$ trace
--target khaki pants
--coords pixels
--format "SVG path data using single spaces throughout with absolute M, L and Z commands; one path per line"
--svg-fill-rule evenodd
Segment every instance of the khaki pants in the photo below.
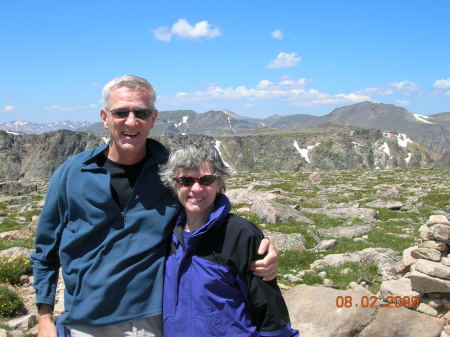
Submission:
M 100 326 L 100 327 L 72 325 L 68 327 L 70 331 L 71 337 L 163 337 L 162 326 L 162 319 L 161 315 L 158 315 L 132 322 L 111 326 Z

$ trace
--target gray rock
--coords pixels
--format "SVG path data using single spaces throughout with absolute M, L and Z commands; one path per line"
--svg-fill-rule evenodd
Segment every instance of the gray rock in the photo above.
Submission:
M 333 281 L 330 279 L 323 279 L 323 285 L 327 287 L 329 287 L 333 286 Z
M 450 281 L 429 276 L 425 274 L 418 271 L 414 271 L 404 277 L 411 279 L 411 283 L 412 289 L 421 293 L 427 293 L 442 292 L 446 293 L 450 292 Z
M 424 259 L 432 261 L 440 261 L 441 259 L 441 252 L 434 249 L 424 248 L 417 248 L 411 251 L 411 256 L 416 259 Z
M 402 202 L 396 201 L 390 201 L 377 200 L 365 204 L 369 207 L 379 208 L 383 208 L 393 210 L 397 210 L 401 209 L 404 205 Z
M 382 248 L 367 248 L 361 251 L 353 253 L 333 254 L 328 255 L 321 259 L 314 261 L 310 268 L 319 269 L 328 266 L 338 266 L 350 262 L 360 262 L 369 265 L 377 265 L 379 274 L 386 280 L 389 279 L 394 279 L 398 278 L 394 268 L 395 264 L 398 259 L 398 253 L 392 249 Z
M 20 257 L 28 258 L 30 257 L 33 250 L 21 247 L 13 247 L 8 249 L 0 251 L 0 257 L 14 259 Z
M 23 316 L 7 321 L 6 324 L 7 326 L 13 329 L 20 329 L 20 330 L 24 331 L 28 330 L 30 326 L 34 325 L 37 323 L 37 319 L 35 315 L 25 315 L 27 316 Z
M 319 234 L 323 237 L 328 238 L 352 238 L 372 231 L 374 227 L 371 223 L 366 225 L 354 226 L 345 226 L 326 228 L 322 228 L 318 229 Z
M 450 244 L 450 226 L 441 224 L 435 224 L 430 227 L 429 226 L 428 236 L 432 239 L 439 241 L 446 242 L 444 243 Z
M 441 298 L 435 298 L 429 297 L 425 295 L 425 296 L 422 297 L 422 303 L 423 303 L 437 310 L 441 307 L 443 306 L 443 299 Z
M 5 182 L 0 182 L 0 194 L 4 194 L 17 196 L 27 194 L 29 194 L 33 192 L 37 192 L 38 184 L 29 182 L 27 183 L 22 182 L 18 181 L 7 181 Z
M 256 214 L 262 221 L 271 224 L 278 222 L 282 222 L 295 221 L 302 222 L 311 225 L 315 223 L 304 216 L 299 212 L 293 209 L 287 205 L 283 205 L 275 202 L 270 202 L 266 200 L 258 199 L 253 203 L 251 207 L 251 211 Z
M 448 246 L 444 242 L 432 241 L 422 241 L 424 242 L 420 243 L 418 247 L 421 248 L 425 248 L 434 249 L 443 252 L 447 252 L 448 250 Z
M 415 263 L 418 260 L 411 256 L 411 252 L 419 247 L 415 246 L 414 246 L 408 248 L 403 251 L 403 260 L 402 260 L 405 266 L 409 266 Z
M 423 303 L 420 303 L 417 309 L 418 312 L 421 312 L 428 315 L 435 317 L 438 315 L 438 311 L 430 306 L 422 302 Z
M 24 337 L 24 332 L 20 330 L 13 330 L 9 332 L 9 337 Z
M 450 222 L 445 215 L 431 215 L 428 220 L 426 224 L 427 226 L 431 226 L 435 224 L 440 224 L 449 225 L 450 227 Z
M 415 265 L 415 270 L 428 275 L 431 276 L 446 279 L 450 279 L 450 267 L 444 265 L 440 263 L 426 260 L 422 259 L 418 259 Z
M 339 296 L 343 299 L 347 296 L 351 299 L 353 303 L 360 303 L 362 296 L 367 296 L 366 292 L 361 292 L 353 290 L 337 290 L 326 287 L 315 287 L 303 285 L 299 285 L 284 294 L 290 315 L 292 326 L 300 330 L 302 337 L 342 337 L 357 336 L 360 331 L 371 322 L 377 309 L 369 308 L 364 308 L 353 306 L 350 308 L 338 308 L 336 304 Z
M 350 268 L 345 268 L 339 271 L 340 276 L 341 275 L 345 275 L 344 276 L 349 274 L 353 272 L 352 271 Z
M 299 282 L 303 280 L 299 277 L 292 274 L 286 274 L 282 276 L 284 277 L 283 278 L 291 282 Z
M 251 205 L 257 200 L 274 200 L 277 196 L 273 194 L 268 192 L 258 191 L 253 190 L 250 184 L 249 188 L 230 189 L 225 192 L 230 201 L 233 205 L 240 204 L 246 204 Z
M 391 280 L 383 281 L 380 286 L 380 294 L 382 298 L 386 301 L 388 296 L 399 296 L 403 297 L 406 296 L 410 297 L 415 296 L 421 296 L 418 292 L 412 290 L 411 280 L 407 278 L 405 278 L 398 280 Z
M 444 325 L 443 319 L 441 319 L 400 307 L 400 308 L 379 308 L 375 318 L 371 323 L 358 337 L 438 337 L 442 330 Z
M 442 257 L 440 262 L 444 265 L 450 267 L 450 258 L 448 257 Z
M 297 233 L 293 233 L 289 234 L 277 232 L 263 230 L 264 236 L 272 242 L 275 247 L 277 251 L 281 251 L 295 249 L 305 249 L 306 241 L 302 234 Z
M 375 210 L 367 208 L 343 207 L 338 208 L 302 208 L 302 211 L 315 214 L 323 214 L 329 217 L 335 218 L 354 219 L 361 219 L 367 222 L 371 222 L 375 220 L 377 216 L 377 212 Z
M 325 278 L 327 275 L 328 274 L 324 271 L 323 271 L 321 272 L 320 272 L 317 274 L 320 278 L 325 279 Z
M 325 240 L 320 242 L 315 248 L 315 250 L 320 251 L 324 251 L 332 249 L 338 244 L 338 240 L 334 239 L 328 239 L 330 240 Z

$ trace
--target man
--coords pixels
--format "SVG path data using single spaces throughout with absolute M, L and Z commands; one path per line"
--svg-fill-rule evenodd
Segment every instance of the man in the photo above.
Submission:
M 36 235 L 36 252 L 32 255 L 37 303 L 39 308 L 39 337 L 56 337 L 56 331 L 52 316 L 58 272 L 60 265 L 65 282 L 65 311 L 60 321 L 70 332 L 73 337 L 84 336 L 108 337 L 123 336 L 162 336 L 161 312 L 164 258 L 173 220 L 179 209 L 179 205 L 160 181 L 158 174 L 159 165 L 166 161 L 168 153 L 160 143 L 147 137 L 159 113 L 154 107 L 156 96 L 151 84 L 142 78 L 134 76 L 124 76 L 111 80 L 103 89 L 104 107 L 100 112 L 104 126 L 112 131 L 110 144 L 82 152 L 65 162 L 56 170 L 49 183 L 45 205 L 42 211 Z M 264 260 L 258 261 L 252 268 L 257 276 L 263 276 L 267 279 L 273 278 L 277 262 L 276 253 L 271 250 Z M 265 241 L 258 252 L 265 252 L 268 246 Z

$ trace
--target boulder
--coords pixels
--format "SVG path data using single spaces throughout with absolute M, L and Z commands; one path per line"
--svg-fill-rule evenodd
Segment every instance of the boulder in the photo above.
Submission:
M 351 262 L 358 262 L 370 265 L 377 265 L 379 274 L 386 280 L 399 278 L 394 268 L 397 260 L 398 260 L 398 253 L 392 249 L 382 248 L 367 248 L 361 251 L 353 253 L 331 254 L 319 260 L 314 261 L 310 268 L 318 269 L 327 266 L 339 266 Z
M 448 244 L 450 244 L 450 226 L 442 224 L 435 224 L 430 227 L 429 228 L 428 232 L 428 236 L 435 240 L 444 242 Z
M 411 279 L 411 283 L 412 289 L 421 293 L 427 293 L 442 292 L 446 293 L 450 292 L 450 280 L 446 280 L 433 277 L 429 276 L 416 270 L 405 276 L 410 279 Z
M 391 280 L 383 281 L 380 286 L 380 294 L 383 299 L 386 300 L 388 296 L 399 296 L 403 297 L 406 296 L 411 298 L 413 296 L 421 296 L 418 292 L 412 290 L 411 280 L 407 278 L 405 278 L 398 280 Z
M 325 238 L 351 238 L 365 234 L 370 232 L 374 229 L 372 224 L 366 224 L 368 225 L 352 226 L 343 226 L 328 228 L 324 228 L 318 229 L 318 233 Z
M 28 258 L 30 257 L 33 250 L 21 247 L 13 247 L 11 248 L 6 249 L 0 251 L 0 258 L 4 258 L 15 259 L 21 257 Z
M 7 321 L 6 324 L 9 327 L 13 329 L 19 329 L 23 331 L 27 331 L 29 327 L 36 324 L 37 323 L 37 319 L 35 315 L 30 314 L 30 315 L 23 316 Z
M 418 247 L 421 248 L 425 248 L 434 249 L 443 252 L 447 252 L 448 250 L 448 246 L 444 242 L 440 242 L 432 240 L 430 241 L 424 241 L 421 243 L 420 243 Z
M 379 308 L 375 318 L 371 323 L 358 337 L 438 337 L 443 329 L 444 323 L 442 319 L 437 318 L 401 307 L 400 308 L 394 307 L 396 308 Z
M 313 221 L 307 218 L 297 211 L 287 205 L 283 205 L 275 202 L 271 202 L 262 199 L 258 199 L 253 203 L 251 207 L 251 211 L 256 214 L 261 221 L 271 224 L 278 222 L 282 222 L 295 221 L 305 223 L 309 225 L 313 225 L 315 223 Z
M 287 234 L 283 233 L 263 230 L 264 236 L 270 240 L 274 245 L 277 251 L 281 251 L 295 249 L 305 249 L 306 241 L 302 234 L 296 233 Z
M 324 251 L 329 250 L 333 248 L 338 244 L 338 240 L 334 239 L 328 239 L 330 240 L 325 240 L 320 242 L 315 248 L 315 250 L 320 251 Z
M 243 188 L 227 190 L 225 194 L 226 194 L 230 201 L 233 205 L 240 204 L 246 204 L 251 205 L 257 200 L 272 200 L 278 198 L 275 194 L 267 192 L 253 190 L 250 185 L 249 188 Z
M 431 226 L 435 224 L 439 224 L 450 225 L 450 222 L 445 215 L 431 215 L 426 224 L 427 226 Z
M 410 266 L 416 262 L 418 260 L 411 256 L 411 252 L 417 248 L 418 248 L 417 246 L 413 246 L 413 247 L 406 248 L 403 252 L 403 258 L 402 260 L 405 266 Z
M 441 259 L 441 252 L 434 249 L 424 248 L 417 248 L 411 251 L 411 256 L 416 259 L 424 259 L 432 261 L 440 261 Z
M 422 259 L 418 259 L 415 265 L 415 270 L 428 275 L 431 276 L 446 279 L 450 279 L 450 267 L 444 265 L 440 263 L 426 260 Z
M 396 201 L 377 200 L 364 204 L 369 207 L 379 208 L 383 208 L 393 210 L 397 210 L 401 209 L 404 205 L 402 202 Z
M 377 212 L 375 210 L 367 208 L 347 207 L 341 207 L 337 208 L 302 208 L 301 210 L 308 213 L 318 214 L 322 214 L 332 218 L 356 219 L 356 218 L 364 220 L 366 222 L 371 222 L 375 220 L 377 216 Z
M 354 290 L 339 290 L 323 287 L 318 287 L 303 285 L 299 285 L 284 294 L 290 315 L 292 327 L 298 328 L 302 337 L 344 337 L 357 336 L 371 321 L 375 315 L 376 309 L 372 308 L 362 308 L 361 305 L 355 306 L 361 302 L 361 296 L 367 296 L 367 293 Z M 352 302 L 352 307 L 338 307 L 346 297 Z

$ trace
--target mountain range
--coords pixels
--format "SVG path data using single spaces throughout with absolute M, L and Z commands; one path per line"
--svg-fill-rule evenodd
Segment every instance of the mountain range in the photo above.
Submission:
M 363 102 L 336 109 L 324 116 L 316 116 L 305 114 L 285 115 L 287 116 L 275 115 L 264 119 L 241 116 L 228 110 L 217 111 L 213 110 L 201 113 L 190 110 L 160 111 L 157 122 L 151 133 L 152 136 L 198 134 L 212 136 L 279 133 L 296 131 L 313 128 L 322 125 L 336 125 L 336 123 L 380 130 L 404 133 L 410 139 L 416 142 L 422 143 L 441 153 L 450 152 L 450 111 L 428 116 L 413 114 L 404 108 L 389 104 Z M 53 131 L 59 128 L 102 134 L 110 133 L 105 130 L 102 123 L 94 123 L 80 122 L 79 127 L 75 128 L 76 123 L 67 122 L 62 123 L 38 124 L 32 128 L 32 123 L 24 122 L 6 123 L 0 125 L 0 129 L 11 132 L 26 133 L 39 133 Z
M 0 124 L 0 130 L 6 131 L 10 133 L 21 134 L 40 134 L 60 130 L 62 129 L 74 131 L 84 127 L 87 127 L 93 123 L 86 121 L 72 122 L 68 121 L 48 123 L 48 124 L 33 123 L 25 121 L 13 121 L 9 122 Z

